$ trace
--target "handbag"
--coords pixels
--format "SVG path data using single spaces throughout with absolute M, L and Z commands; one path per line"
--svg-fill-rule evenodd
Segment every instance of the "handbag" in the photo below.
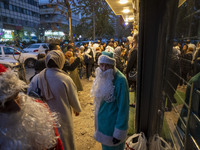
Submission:
M 128 74 L 128 80 L 135 81 L 136 81 L 137 77 L 137 72 L 136 68 L 133 68 Z

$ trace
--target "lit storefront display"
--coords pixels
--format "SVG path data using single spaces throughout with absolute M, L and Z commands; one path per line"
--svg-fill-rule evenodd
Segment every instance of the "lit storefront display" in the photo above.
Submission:
M 44 35 L 49 39 L 53 38 L 58 39 L 63 38 L 65 36 L 64 32 L 60 31 L 55 31 L 53 32 L 52 30 L 48 30 L 46 31 L 45 31 Z
M 1 31 L 4 31 L 0 33 L 1 35 L 0 34 L 1 38 L 0 41 L 4 41 L 13 40 L 13 38 L 14 30 L 8 30 L 4 29 Z

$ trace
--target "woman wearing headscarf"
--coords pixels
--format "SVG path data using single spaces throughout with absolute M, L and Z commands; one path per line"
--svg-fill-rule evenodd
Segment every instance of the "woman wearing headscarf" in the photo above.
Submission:
M 60 115 L 60 120 L 61 128 L 58 130 L 60 134 L 61 139 L 63 143 L 64 149 L 69 150 L 74 150 L 75 148 L 73 132 L 72 109 L 71 111 L 71 107 L 77 117 L 81 111 L 81 107 L 79 101 L 77 91 L 77 89 L 74 83 L 67 73 L 62 70 L 63 67 L 65 62 L 65 57 L 62 51 L 56 50 L 51 50 L 47 55 L 45 61 L 47 68 L 42 71 L 33 78 L 30 84 L 28 91 L 29 94 L 29 92 L 37 89 L 37 86 L 41 91 L 41 95 L 46 101 L 52 111 L 57 111 Z
M 119 46 L 117 46 L 114 51 L 114 57 L 116 61 L 116 68 L 119 69 L 123 74 L 124 67 L 124 63 L 122 58 L 121 57 L 121 47 Z

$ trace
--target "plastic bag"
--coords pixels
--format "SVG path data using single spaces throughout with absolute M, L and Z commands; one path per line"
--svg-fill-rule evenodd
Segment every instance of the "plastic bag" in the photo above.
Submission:
M 172 150 L 171 146 L 161 137 L 160 138 L 158 134 L 155 134 L 150 142 L 149 149 L 150 150 Z
M 123 150 L 147 150 L 147 141 L 145 136 L 143 132 L 140 132 L 142 133 L 132 135 L 132 136 L 127 139 L 125 145 L 125 149 Z

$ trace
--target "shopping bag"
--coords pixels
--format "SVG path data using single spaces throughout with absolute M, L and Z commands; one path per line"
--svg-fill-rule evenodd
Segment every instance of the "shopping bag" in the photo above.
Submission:
M 145 136 L 143 132 L 140 132 L 142 133 L 132 135 L 132 136 L 127 139 L 125 145 L 125 149 L 123 150 L 147 150 L 147 141 Z
M 151 140 L 150 141 L 149 150 L 172 150 L 171 146 L 161 137 L 160 138 L 158 134 L 155 134 Z

